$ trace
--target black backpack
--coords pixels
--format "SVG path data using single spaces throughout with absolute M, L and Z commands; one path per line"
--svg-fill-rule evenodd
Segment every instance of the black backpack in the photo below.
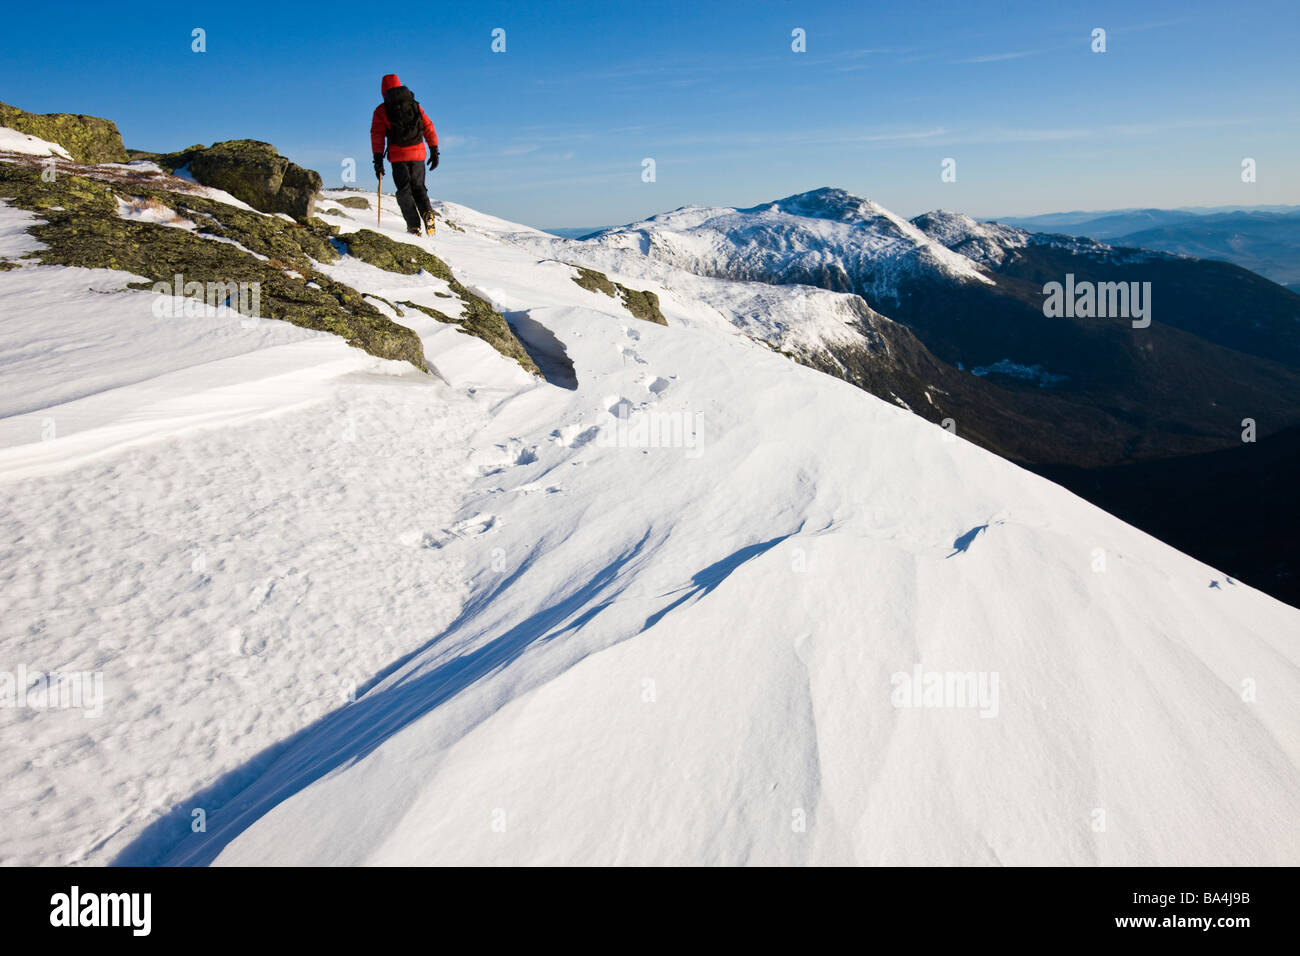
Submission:
M 423 140 L 422 117 L 421 108 L 410 90 L 404 86 L 398 86 L 390 89 L 384 93 L 384 104 L 390 127 L 387 138 L 389 146 L 407 147 L 416 145 Z

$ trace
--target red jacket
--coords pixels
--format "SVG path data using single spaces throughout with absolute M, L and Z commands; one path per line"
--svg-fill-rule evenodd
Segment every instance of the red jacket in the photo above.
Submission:
M 372 153 L 381 154 L 385 152 L 385 144 L 390 126 L 385 106 L 382 102 L 373 113 L 371 131 Z M 427 155 L 424 143 L 417 143 L 411 146 L 393 146 L 388 149 L 389 162 L 423 161 Z M 421 107 L 421 122 L 425 141 L 432 147 L 437 147 L 438 143 L 434 125 Z M 389 89 L 403 85 L 396 74 L 389 74 L 384 76 L 381 82 L 381 93 L 386 93 Z

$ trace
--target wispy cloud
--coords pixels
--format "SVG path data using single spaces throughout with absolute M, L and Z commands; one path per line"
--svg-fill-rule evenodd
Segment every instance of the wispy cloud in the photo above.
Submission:
M 1013 52 L 991 54 L 959 59 L 952 62 L 960 64 L 975 64 L 1006 61 L 1031 56 L 1039 55 L 1048 51 L 1042 50 L 1030 50 Z
M 898 131 L 882 133 L 842 136 L 838 141 L 851 143 L 856 142 L 903 142 L 941 137 L 948 133 L 943 127 L 913 131 Z

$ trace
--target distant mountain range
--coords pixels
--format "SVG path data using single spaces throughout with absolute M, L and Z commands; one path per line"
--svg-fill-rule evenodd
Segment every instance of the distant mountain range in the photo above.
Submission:
M 1037 232 L 1055 232 L 1104 240 L 1113 245 L 1131 246 L 1234 263 L 1296 290 L 1300 290 L 1300 206 L 1260 206 L 1252 207 L 1192 208 L 1170 210 L 1146 209 L 1060 213 L 1029 217 L 1001 217 L 997 222 Z
M 690 206 L 596 234 L 582 246 L 632 251 L 700 275 L 784 285 L 803 284 L 861 297 L 857 323 L 828 322 L 825 316 L 789 314 L 785 325 L 803 330 L 791 355 L 939 423 L 950 418 L 959 434 L 1029 467 L 1046 472 L 1084 497 L 1100 499 L 1138 525 L 1188 530 L 1216 485 L 1199 480 L 1172 513 L 1145 525 L 1138 507 L 1140 491 L 1120 480 L 1099 481 L 1100 471 L 1145 462 L 1186 460 L 1188 469 L 1204 467 L 1206 453 L 1236 448 L 1231 463 L 1241 501 L 1249 501 L 1267 476 L 1250 471 L 1250 446 L 1242 447 L 1243 419 L 1253 419 L 1261 438 L 1300 424 L 1300 295 L 1237 265 L 976 220 L 941 210 L 907 220 L 871 201 L 827 187 L 746 209 Z M 1300 566 L 1284 540 L 1211 542 L 1192 528 L 1184 536 L 1188 550 L 1294 602 L 1300 598 Z M 1150 292 L 1150 326 L 1136 329 L 1130 316 L 1044 315 L 1045 291 L 1052 282 L 1078 286 L 1124 283 Z M 1283 455 L 1269 480 L 1283 468 L 1293 484 L 1300 476 L 1300 464 Z M 1177 481 L 1179 465 L 1170 463 L 1159 472 L 1162 481 Z M 844 333 L 856 323 L 857 341 Z
M 1103 224 L 1088 234 L 1100 238 L 1107 238 L 1105 222 L 1114 223 L 1109 234 L 1115 236 L 1150 226 L 1199 216 L 1230 214 L 1242 212 L 1281 213 L 1300 213 L 1300 205 L 1273 204 L 1260 205 L 1188 206 L 1166 209 L 1137 207 L 1107 210 L 1073 211 L 1043 214 L 1025 217 L 1004 216 L 988 217 L 985 221 L 993 221 L 1034 231 L 1049 232 L 1075 228 L 1083 224 Z

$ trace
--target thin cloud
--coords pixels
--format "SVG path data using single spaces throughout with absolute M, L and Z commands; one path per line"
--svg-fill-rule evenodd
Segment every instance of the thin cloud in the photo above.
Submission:
M 963 64 L 974 64 L 1004 61 L 1043 54 L 1045 50 L 1030 50 L 1004 53 L 990 54 L 955 60 L 954 63 Z
M 846 142 L 901 142 L 940 137 L 946 135 L 948 131 L 943 128 L 936 128 L 927 130 L 894 132 L 850 136 L 839 141 Z

